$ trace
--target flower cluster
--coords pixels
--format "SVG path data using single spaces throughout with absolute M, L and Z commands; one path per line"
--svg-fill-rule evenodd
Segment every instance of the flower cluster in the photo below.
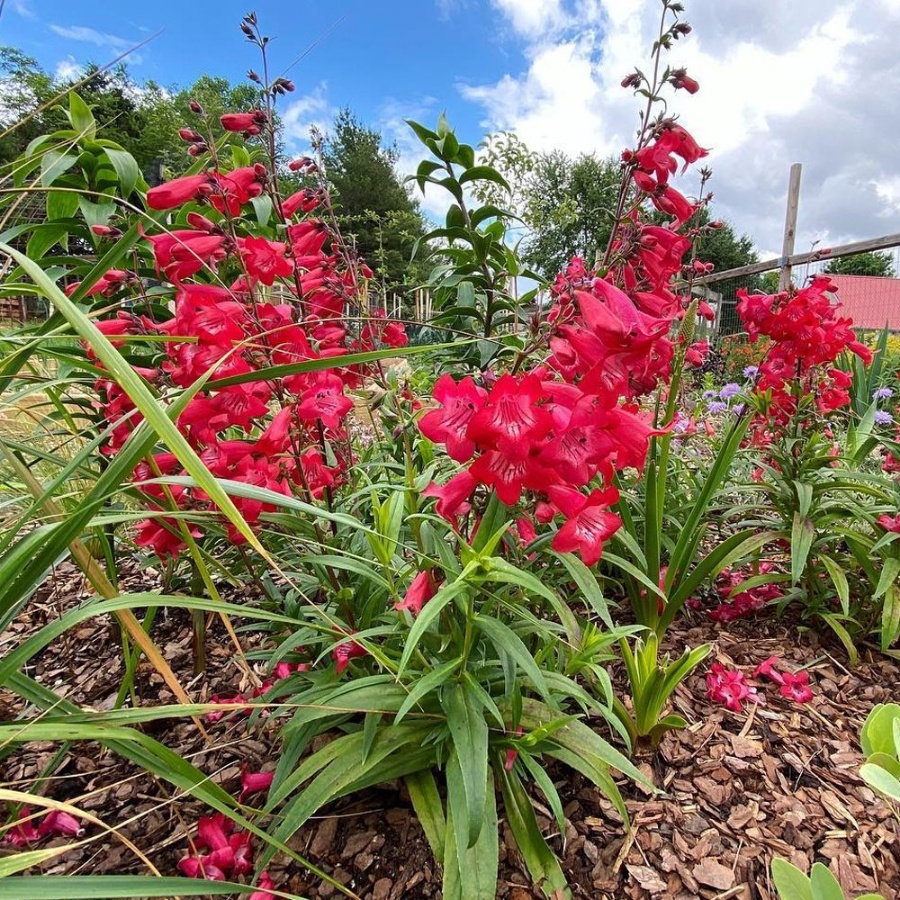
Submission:
M 677 295 L 674 285 L 692 241 L 678 231 L 697 209 L 667 183 L 681 161 L 687 166 L 707 153 L 675 121 L 665 120 L 639 149 L 624 155 L 638 192 L 646 192 L 657 208 L 673 217 L 668 227 L 643 222 L 640 202 L 625 216 L 611 243 L 611 263 L 601 274 L 590 271 L 581 259 L 573 259 L 551 288 L 553 304 L 547 317 L 549 356 L 537 366 L 477 382 L 471 376 L 458 381 L 444 374 L 434 386 L 434 399 L 439 406 L 420 417 L 420 431 L 466 467 L 442 486 L 430 485 L 425 494 L 438 498 L 437 512 L 454 522 L 469 511 L 474 490 L 481 485 L 493 490 L 504 504 L 515 507 L 528 494 L 518 528 L 535 534 L 534 523 L 547 525 L 560 516 L 564 521 L 552 539 L 554 550 L 579 553 L 588 566 L 599 561 L 603 544 L 622 524 L 610 508 L 618 502 L 618 491 L 610 484 L 617 470 L 643 467 L 654 428 L 637 403 L 669 377 L 679 338 L 673 338 L 673 325 L 691 305 L 691 298 Z M 702 362 L 702 346 L 684 350 Z
M 219 881 L 251 873 L 254 868 L 251 843 L 253 838 L 249 832 L 235 830 L 234 824 L 220 812 L 212 816 L 198 819 L 197 834 L 193 844 L 195 852 L 181 859 L 178 864 L 179 872 L 188 877 Z M 274 900 L 275 885 L 266 872 L 262 872 L 259 877 L 258 889 L 249 894 L 250 900 Z
M 35 814 L 29 806 L 24 806 L 19 810 L 18 819 L 3 836 L 3 843 L 16 847 L 30 846 L 39 842 L 43 839 L 59 835 L 70 836 L 79 836 L 83 834 L 84 830 L 78 820 L 70 814 L 60 810 L 52 810 L 41 817 L 35 825 Z
M 768 583 L 744 590 L 740 588 L 752 573 L 746 570 L 733 570 L 726 567 L 716 580 L 716 588 L 723 601 L 708 613 L 711 618 L 723 624 L 735 619 L 747 617 L 763 608 L 766 604 L 776 600 L 784 594 L 776 583 Z M 758 574 L 764 574 L 772 571 L 774 567 L 771 562 L 764 562 L 759 565 Z
M 131 301 L 156 301 L 145 315 L 127 309 L 96 325 L 117 344 L 130 335 L 162 335 L 165 354 L 137 371 L 163 393 L 166 387 L 189 388 L 201 378 L 213 376 L 207 387 L 192 397 L 176 423 L 213 475 L 285 495 L 318 500 L 340 483 L 351 458 L 343 420 L 353 405 L 345 390 L 359 385 L 360 367 L 315 368 L 315 362 L 382 347 L 401 347 L 408 341 L 402 325 L 375 311 L 355 334 L 347 324 L 347 310 L 366 310 L 366 280 L 372 274 L 361 261 L 340 255 L 331 231 L 321 219 L 303 218 L 322 202 L 322 193 L 306 188 L 283 200 L 274 190 L 267 168 L 259 163 L 227 172 L 215 168 L 164 183 L 147 191 L 147 206 L 158 211 L 176 210 L 180 225 L 142 236 L 161 286 L 147 296 L 148 284 L 135 272 L 110 271 L 89 292 L 111 298 L 129 291 Z M 175 556 L 185 545 L 184 525 L 163 513 L 174 508 L 206 512 L 212 505 L 203 492 L 185 485 L 149 483 L 161 477 L 185 474 L 173 454 L 161 453 L 139 465 L 134 477 L 149 506 L 161 513 L 140 524 L 136 542 L 163 556 Z M 105 452 L 115 454 L 142 420 L 128 396 L 113 379 L 102 377 L 96 383 L 99 410 L 112 428 Z M 278 223 L 274 237 L 262 235 L 247 206 L 265 193 L 272 197 Z M 234 501 L 251 527 L 274 507 L 260 500 L 234 496 Z M 259 111 L 222 117 L 225 129 L 251 135 L 260 123 Z M 267 378 L 265 370 L 305 363 L 313 370 Z M 172 316 L 161 321 L 152 316 L 160 300 L 171 302 Z M 228 537 L 237 544 L 244 538 L 229 524 Z M 202 536 L 195 525 L 190 532 L 194 538 Z
M 721 663 L 714 663 L 706 677 L 708 699 L 720 703 L 732 712 L 741 712 L 743 708 L 743 701 L 758 702 L 760 699 L 755 688 L 748 683 L 745 676 L 739 671 L 726 669 Z
M 852 320 L 841 315 L 842 307 L 834 298 L 836 287 L 826 276 L 816 276 L 806 288 L 771 295 L 749 294 L 744 290 L 738 291 L 737 311 L 752 343 L 766 335 L 772 342 L 766 357 L 759 366 L 756 383 L 758 390 L 771 392 L 771 411 L 773 420 L 782 424 L 796 413 L 801 396 L 814 395 L 817 411 L 824 414 L 845 406 L 849 401 L 850 375 L 834 366 L 839 356 L 846 351 L 854 353 L 867 363 L 871 360 L 871 350 L 858 341 L 852 329 Z
M 778 667 L 780 660 L 773 655 L 759 665 L 754 672 L 754 677 L 764 677 L 779 686 L 779 693 L 784 697 L 799 703 L 809 703 L 813 698 L 813 694 L 809 684 L 809 673 L 805 669 L 795 673 L 784 671 L 779 671 Z
M 720 703 L 733 712 L 742 712 L 744 700 L 757 703 L 764 700 L 741 671 L 727 669 L 720 663 L 714 663 L 706 677 L 708 699 Z M 809 673 L 805 670 L 795 673 L 779 670 L 780 659 L 773 656 L 767 659 L 754 670 L 752 678 L 764 678 L 778 685 L 780 694 L 787 699 L 803 704 L 810 702 L 814 696 L 809 684 Z

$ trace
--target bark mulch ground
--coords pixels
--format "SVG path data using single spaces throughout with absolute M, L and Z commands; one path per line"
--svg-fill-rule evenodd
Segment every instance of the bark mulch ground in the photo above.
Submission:
M 767 874 L 772 857 L 781 856 L 805 868 L 817 860 L 829 865 L 850 896 L 877 889 L 889 900 L 900 895 L 900 821 L 860 779 L 859 729 L 874 703 L 900 700 L 898 664 L 867 650 L 852 669 L 840 649 L 771 617 L 721 625 L 698 617 L 674 628 L 669 640 L 674 649 L 709 641 L 715 646 L 707 664 L 717 660 L 748 674 L 770 654 L 810 671 L 815 699 L 802 707 L 760 684 L 766 702 L 733 714 L 705 699 L 704 667 L 678 689 L 674 706 L 691 724 L 665 738 L 657 752 L 638 761 L 664 794 L 650 796 L 625 784 L 633 828 L 627 832 L 615 811 L 588 783 L 564 770 L 553 771 L 565 805 L 566 833 L 559 835 L 548 811 L 535 802 L 541 824 L 562 859 L 576 898 L 619 898 L 706 898 L 751 900 L 775 897 Z M 440 898 L 440 874 L 400 785 L 393 789 L 373 790 L 333 807 L 295 834 L 291 845 L 364 900 Z M 95 745 L 76 745 L 42 788 L 41 794 L 76 803 L 132 839 L 163 874 L 171 874 L 188 848 L 187 833 L 205 810 L 190 798 L 174 803 L 175 790 Z M 98 709 L 112 708 L 121 678 L 121 654 L 110 623 L 95 619 L 57 640 L 27 673 L 76 702 Z M 248 738 L 245 719 L 225 720 L 209 725 L 209 745 L 190 722 L 160 722 L 146 727 L 151 735 L 186 757 L 229 790 L 238 793 L 242 763 L 254 770 L 272 767 L 277 750 L 275 725 Z M 191 638 L 186 614 L 161 614 L 152 635 L 193 696 L 206 700 L 214 693 L 231 694 L 251 686 L 221 625 L 212 624 L 207 674 L 193 677 Z M 146 868 L 118 838 L 104 836 L 45 865 L 44 874 L 147 872 Z M 81 579 L 65 564 L 0 642 L 2 653 L 79 600 Z M 56 755 L 58 744 L 28 744 L 0 763 L 0 783 L 26 791 Z M 543 896 L 533 890 L 505 823 L 501 824 L 500 897 L 517 900 Z M 341 896 L 332 886 L 320 884 L 296 864 L 277 860 L 268 870 L 281 888 L 313 899 Z M 138 681 L 143 702 L 174 702 L 158 675 L 142 664 Z M 0 691 L 0 716 L 7 720 L 21 710 L 17 699 Z M 122 587 L 147 589 L 148 572 L 133 572 Z

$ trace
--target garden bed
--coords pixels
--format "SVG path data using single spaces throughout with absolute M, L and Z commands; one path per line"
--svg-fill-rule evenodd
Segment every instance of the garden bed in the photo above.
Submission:
M 771 654 L 809 669 L 815 697 L 808 705 L 795 704 L 773 691 L 761 690 L 766 702 L 734 714 L 705 699 L 704 666 L 677 689 L 674 705 L 690 725 L 665 737 L 657 754 L 638 757 L 642 769 L 665 793 L 652 797 L 628 784 L 623 785 L 635 830 L 627 835 L 613 806 L 590 784 L 560 767 L 552 771 L 565 807 L 566 839 L 552 838 L 577 898 L 772 898 L 768 870 L 772 857 L 788 858 L 805 870 L 816 859 L 829 865 L 850 895 L 878 889 L 888 898 L 900 888 L 900 828 L 889 808 L 860 780 L 859 728 L 873 705 L 897 698 L 897 665 L 880 654 L 863 651 L 859 665 L 850 670 L 840 649 L 775 619 L 740 620 L 722 626 L 696 614 L 676 624 L 667 639 L 675 647 L 711 642 L 714 649 L 707 662 L 719 661 L 748 673 Z M 290 844 L 364 900 L 440 897 L 440 874 L 403 790 L 367 790 L 309 822 Z M 172 874 L 189 847 L 186 829 L 207 809 L 187 798 L 174 801 L 172 790 L 95 745 L 78 744 L 45 787 L 46 795 L 78 804 L 136 842 L 162 874 Z M 30 673 L 47 686 L 67 685 L 68 698 L 95 709 L 110 709 L 121 681 L 121 654 L 109 621 L 91 620 L 47 649 Z M 272 767 L 278 747 L 274 726 L 247 738 L 244 718 L 228 718 L 208 725 L 209 745 L 189 722 L 144 726 L 235 794 L 243 762 L 252 770 Z M 169 612 L 154 629 L 153 637 L 194 698 L 231 693 L 250 687 L 219 623 L 211 627 L 208 674 L 193 678 L 189 616 L 178 610 Z M 119 838 L 103 836 L 45 866 L 45 874 L 119 873 L 147 871 Z M 15 644 L 80 600 L 81 578 L 65 563 L 2 641 Z M 5 761 L 0 781 L 19 790 L 33 784 L 58 747 L 32 743 Z M 537 896 L 501 817 L 501 866 L 498 895 L 519 900 Z M 269 870 L 283 889 L 313 898 L 339 896 L 295 865 L 278 861 Z M 143 666 L 137 683 L 146 702 L 173 702 L 159 676 Z M 554 835 L 552 816 L 536 804 L 544 835 Z M 146 573 L 127 574 L 125 587 L 146 587 Z M 9 693 L 0 696 L 4 719 L 18 706 Z M 259 639 L 252 635 L 241 638 L 251 647 Z

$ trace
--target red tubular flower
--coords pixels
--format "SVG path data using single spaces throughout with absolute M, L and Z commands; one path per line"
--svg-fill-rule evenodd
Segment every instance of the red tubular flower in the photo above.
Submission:
M 27 846 L 39 841 L 41 837 L 32 817 L 33 813 L 30 807 L 24 806 L 19 810 L 17 823 L 7 830 L 3 837 L 2 843 L 17 847 Z
M 158 275 L 176 283 L 197 273 L 206 266 L 214 268 L 216 263 L 227 256 L 225 235 L 216 235 L 190 230 L 176 230 L 171 232 L 145 237 L 152 245 Z
M 246 237 L 238 239 L 238 248 L 250 277 L 255 279 L 268 286 L 272 285 L 276 278 L 289 276 L 293 270 L 293 263 L 285 254 L 287 247 L 285 243 L 270 241 L 262 237 Z
M 264 871 L 259 875 L 258 889 L 252 892 L 249 896 L 249 900 L 276 900 L 276 896 L 272 892 L 275 888 L 275 884 L 266 871 Z
M 477 484 L 476 478 L 467 470 L 463 470 L 453 477 L 443 486 L 432 483 L 422 492 L 424 497 L 435 497 L 439 500 L 436 505 L 436 512 L 443 518 L 453 522 L 459 517 L 468 512 L 471 507 L 469 500 Z
M 799 703 L 807 703 L 811 701 L 814 696 L 809 684 L 809 675 L 808 671 L 804 670 L 794 674 L 787 672 L 783 673 L 783 682 L 779 689 L 779 693 L 785 697 Z
M 245 799 L 254 794 L 268 791 L 274 779 L 274 772 L 251 772 L 245 768 L 242 768 L 241 783 L 242 789 L 238 799 L 239 803 L 244 803 Z
M 449 373 L 440 377 L 434 385 L 433 394 L 435 400 L 441 404 L 441 408 L 429 411 L 419 421 L 419 430 L 432 442 L 445 444 L 449 456 L 459 462 L 467 462 L 473 455 L 476 443 L 467 434 L 467 429 L 474 415 L 484 406 L 488 392 L 476 385 L 471 377 L 464 378 L 457 384 Z
M 521 458 L 512 453 L 498 450 L 488 450 L 480 455 L 470 466 L 469 473 L 477 482 L 493 487 L 502 502 L 510 506 L 518 502 L 524 488 L 541 489 L 547 484 L 549 471 L 541 463 L 536 453 Z
M 132 274 L 122 270 L 110 269 L 105 272 L 88 290 L 85 295 L 89 297 L 99 295 L 105 297 L 111 297 L 125 285 L 128 281 L 133 279 Z M 65 291 L 67 296 L 71 296 L 80 286 L 82 282 L 76 282 L 68 286 Z
M 351 659 L 365 656 L 367 652 L 365 648 L 357 642 L 346 640 L 333 650 L 332 655 L 336 663 L 336 673 L 340 676 L 348 666 Z
M 212 173 L 218 189 L 213 191 L 209 197 L 209 201 L 214 208 L 223 213 L 227 210 L 231 216 L 240 216 L 243 205 L 263 193 L 266 174 L 264 166 L 258 165 L 236 169 L 226 175 L 216 172 Z
M 415 616 L 420 612 L 424 604 L 428 602 L 436 593 L 438 588 L 438 584 L 431 570 L 426 570 L 418 573 L 413 580 L 402 602 L 393 605 L 396 610 L 407 610 Z
M 722 703 L 726 708 L 734 712 L 742 712 L 744 700 L 758 701 L 756 690 L 748 684 L 744 675 L 738 671 L 728 670 L 720 663 L 714 663 L 706 677 L 707 687 L 707 698 L 716 702 Z
M 310 385 L 303 393 L 299 404 L 296 409 L 300 418 L 309 421 L 321 420 L 326 428 L 338 428 L 343 419 L 353 406 L 352 400 L 343 394 L 344 384 L 340 376 L 328 371 L 321 371 L 310 377 Z
M 472 417 L 466 432 L 467 437 L 483 447 L 497 450 L 504 454 L 521 459 L 527 455 L 535 442 L 542 438 L 551 430 L 553 423 L 551 417 L 539 403 L 546 395 L 539 377 L 532 374 L 519 378 L 505 373 L 493 387 L 485 403 Z
M 220 123 L 226 131 L 248 135 L 258 135 L 266 121 L 266 113 L 258 109 L 249 112 L 239 113 L 226 113 L 220 117 Z
M 147 205 L 153 210 L 168 210 L 181 206 L 186 203 L 209 195 L 212 190 L 210 178 L 206 173 L 178 178 L 149 189 L 146 195 Z
M 757 678 L 762 676 L 780 685 L 784 684 L 785 680 L 782 674 L 776 668 L 780 661 L 776 656 L 770 656 L 754 670 L 753 677 Z
M 900 513 L 892 517 L 885 514 L 878 517 L 877 521 L 880 526 L 889 532 L 896 533 L 900 533 Z
M 694 79 L 688 76 L 684 68 L 671 71 L 670 80 L 674 88 L 686 90 L 690 94 L 695 94 L 699 89 L 699 83 Z
M 709 352 L 709 344 L 707 340 L 703 339 L 692 344 L 688 348 L 685 354 L 685 363 L 690 366 L 699 368 L 704 363 L 706 356 Z
M 608 507 L 619 500 L 619 491 L 611 487 L 604 490 L 595 490 L 586 498 L 576 491 L 565 488 L 551 487 L 546 491 L 552 501 L 568 519 L 555 536 L 552 543 L 553 548 L 560 552 L 578 552 L 586 566 L 591 566 L 598 562 L 602 554 L 602 546 L 618 529 L 623 524 L 617 515 L 609 511 Z

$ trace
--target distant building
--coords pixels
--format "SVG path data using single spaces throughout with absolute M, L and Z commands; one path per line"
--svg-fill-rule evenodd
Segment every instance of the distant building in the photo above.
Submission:
M 900 279 L 887 277 L 833 274 L 828 276 L 838 289 L 836 295 L 843 307 L 845 315 L 853 320 L 854 327 L 869 330 L 880 330 L 887 325 L 891 331 L 900 331 Z

